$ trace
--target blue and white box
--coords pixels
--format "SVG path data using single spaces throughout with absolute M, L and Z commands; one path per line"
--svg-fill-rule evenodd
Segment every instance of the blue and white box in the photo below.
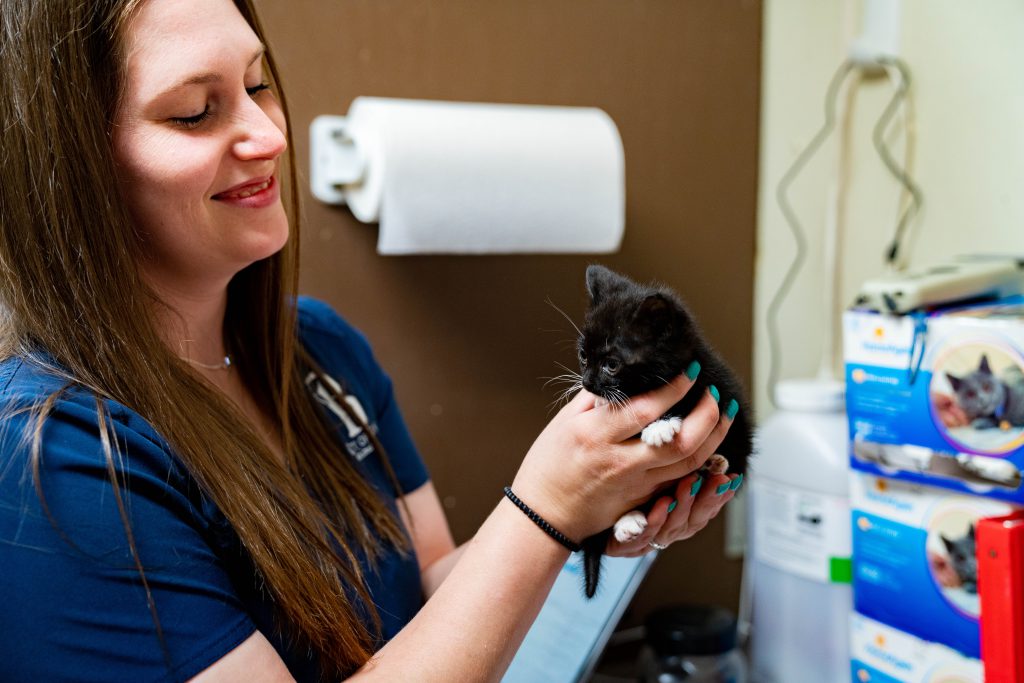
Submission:
M 851 501 L 853 528 L 853 593 L 855 610 L 861 614 L 927 641 L 943 644 L 973 658 L 980 657 L 979 602 L 976 555 L 975 530 L 980 518 L 1009 514 L 1014 506 L 995 500 L 976 496 L 951 494 L 947 491 L 854 472 L 851 478 Z
M 846 363 L 847 408 L 851 438 L 851 466 L 856 469 L 908 481 L 988 496 L 1010 502 L 1024 502 L 1020 471 L 1024 468 L 1024 297 L 1015 296 L 992 303 L 938 310 L 926 315 L 893 316 L 855 309 L 844 314 L 844 351 Z
M 983 683 L 983 663 L 978 659 L 967 657 L 950 648 L 920 639 L 854 612 L 850 621 L 851 643 L 851 683 Z

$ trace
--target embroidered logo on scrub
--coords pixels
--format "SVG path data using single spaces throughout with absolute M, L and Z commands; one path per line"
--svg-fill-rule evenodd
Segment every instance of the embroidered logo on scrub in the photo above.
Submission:
M 340 385 L 332 377 L 325 375 L 324 379 L 330 388 L 324 386 L 319 377 L 311 371 L 305 379 L 305 384 L 314 394 L 315 398 L 341 421 L 347 431 L 345 445 L 349 455 L 359 462 L 365 459 L 374 449 L 369 437 L 361 425 L 351 417 L 335 398 L 336 393 L 343 395 L 343 399 L 363 424 L 368 424 L 373 433 L 377 433 L 377 423 L 370 424 L 366 412 L 357 398 L 350 394 L 344 394 Z

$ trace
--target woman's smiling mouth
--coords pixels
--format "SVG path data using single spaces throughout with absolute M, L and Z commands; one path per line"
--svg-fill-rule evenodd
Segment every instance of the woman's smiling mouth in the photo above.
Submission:
M 277 200 L 277 184 L 273 175 L 266 178 L 248 182 L 212 196 L 214 200 L 252 208 L 258 208 L 272 204 Z

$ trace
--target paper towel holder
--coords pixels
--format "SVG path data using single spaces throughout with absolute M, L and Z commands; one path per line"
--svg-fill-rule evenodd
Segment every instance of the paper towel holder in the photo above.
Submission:
M 316 199 L 328 204 L 341 205 L 346 204 L 345 187 L 359 184 L 365 177 L 367 166 L 367 159 L 357 143 L 350 134 L 347 125 L 347 116 L 321 115 L 314 118 L 310 126 L 311 190 Z

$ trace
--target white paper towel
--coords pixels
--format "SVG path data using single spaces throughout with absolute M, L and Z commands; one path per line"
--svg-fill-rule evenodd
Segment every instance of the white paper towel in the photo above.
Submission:
M 621 139 L 610 116 L 596 108 L 442 102 L 360 97 L 353 101 L 347 117 L 346 130 L 367 160 L 367 171 L 360 185 L 346 187 L 346 200 L 353 214 L 362 222 L 380 222 L 378 252 L 382 254 L 449 253 L 607 253 L 619 249 L 624 228 L 625 202 L 624 160 Z

